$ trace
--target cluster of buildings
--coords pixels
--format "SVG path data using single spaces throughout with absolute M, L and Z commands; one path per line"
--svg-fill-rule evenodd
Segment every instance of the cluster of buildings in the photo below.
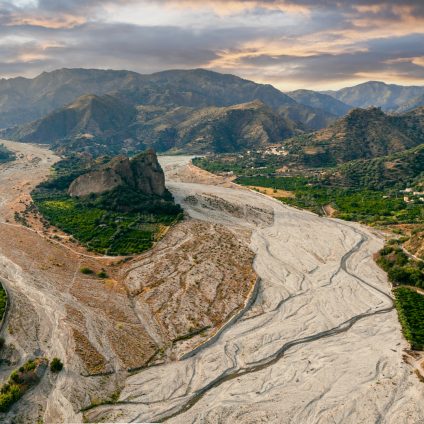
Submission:
M 411 188 L 407 188 L 403 190 L 400 191 L 404 194 L 403 200 L 407 203 L 413 203 L 417 201 L 422 202 L 424 202 L 424 191 L 416 191 L 415 189 Z

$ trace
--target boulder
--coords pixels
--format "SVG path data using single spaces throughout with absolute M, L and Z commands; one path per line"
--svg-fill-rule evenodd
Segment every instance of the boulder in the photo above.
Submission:
M 97 170 L 82 175 L 73 181 L 68 190 L 69 195 L 73 197 L 86 196 L 90 194 L 100 194 L 114 189 L 119 186 L 127 186 L 148 195 L 155 195 L 162 196 L 165 191 L 165 177 L 154 150 L 150 149 L 130 159 L 124 156 L 117 156 Z

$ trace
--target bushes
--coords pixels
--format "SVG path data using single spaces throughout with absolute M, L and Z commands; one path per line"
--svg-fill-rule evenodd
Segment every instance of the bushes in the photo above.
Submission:
M 422 269 L 422 263 L 409 258 L 399 247 L 388 245 L 379 251 L 376 261 L 379 266 L 388 273 L 388 277 L 391 282 L 396 285 L 410 285 L 422 288 L 424 288 L 424 273 Z
M 16 158 L 15 154 L 4 146 L 3 144 L 0 144 L 0 163 L 3 163 L 15 160 Z
M 37 373 L 37 367 L 47 363 L 46 359 L 41 358 L 27 361 L 26 363 L 17 370 L 12 372 L 7 383 L 2 386 L 0 390 L 0 412 L 7 412 L 9 408 L 23 396 L 25 392 L 31 388 L 34 384 L 38 383 L 40 377 Z
M 7 298 L 7 294 L 0 281 L 0 321 L 4 318 L 5 310 L 6 312 Z
M 87 267 L 82 267 L 80 270 L 80 271 L 82 274 L 89 275 L 94 274 L 94 271 Z
M 53 373 L 57 373 L 61 371 L 63 368 L 63 364 L 59 358 L 55 357 L 54 357 L 51 362 L 50 365 L 50 369 Z
M 12 404 L 19 400 L 22 395 L 20 386 L 16 384 L 11 383 L 7 383 L 1 388 L 0 395 L 0 412 L 6 412 L 10 408 Z
M 423 324 L 424 310 L 424 296 L 411 289 L 403 287 L 400 287 L 394 290 L 396 299 L 395 303 L 398 311 L 399 318 L 405 338 L 411 343 L 411 348 L 417 350 L 424 350 L 424 328 Z

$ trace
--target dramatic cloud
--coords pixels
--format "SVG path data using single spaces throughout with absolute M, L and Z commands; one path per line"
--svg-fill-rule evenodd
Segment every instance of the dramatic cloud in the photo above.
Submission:
M 0 4 L 0 77 L 33 76 L 43 71 L 63 67 L 92 67 L 126 69 L 147 73 L 165 69 L 202 67 L 224 72 L 230 72 L 262 82 L 268 82 L 287 90 L 301 87 L 329 89 L 373 79 L 406 84 L 424 84 L 424 2 L 420 0 L 384 0 L 378 1 L 362 0 L 157 0 L 3 0 Z

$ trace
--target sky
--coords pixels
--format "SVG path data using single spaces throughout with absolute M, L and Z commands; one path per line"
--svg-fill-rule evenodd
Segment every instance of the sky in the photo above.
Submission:
M 270 83 L 284 91 L 301 88 L 326 90 L 349 86 L 370 80 L 376 80 L 405 85 L 424 85 L 424 0 L 262 0 L 12 0 L 0 0 L 0 79 L 20 76 L 33 77 L 43 72 L 65 67 L 75 67 L 131 70 L 143 73 L 150 73 L 168 69 L 204 68 L 220 72 L 233 74 L 262 83 Z

